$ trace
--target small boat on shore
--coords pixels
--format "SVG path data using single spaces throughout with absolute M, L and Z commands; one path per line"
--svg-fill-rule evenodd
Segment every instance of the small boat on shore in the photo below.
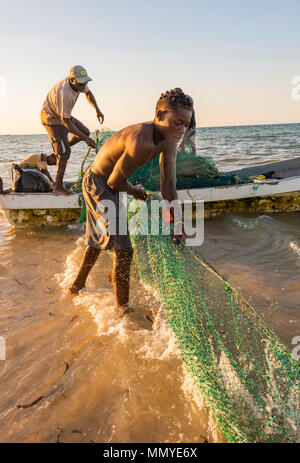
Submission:
M 178 196 L 181 201 L 187 201 L 194 204 L 204 201 L 204 212 L 206 219 L 231 212 L 277 212 L 300 211 L 300 156 L 289 160 L 259 165 L 228 172 L 243 178 L 261 175 L 267 170 L 274 171 L 274 177 L 280 178 L 261 179 L 257 182 L 204 188 L 194 188 L 178 190 Z M 0 209 L 8 221 L 15 227 L 48 226 L 60 226 L 75 223 L 83 216 L 83 209 L 84 203 L 81 192 L 66 196 L 55 195 L 51 193 L 16 193 L 10 192 L 0 196 Z

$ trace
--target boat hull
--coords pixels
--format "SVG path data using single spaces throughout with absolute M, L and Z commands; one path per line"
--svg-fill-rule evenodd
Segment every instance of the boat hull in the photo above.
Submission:
M 18 228 L 31 227 L 51 227 L 67 225 L 77 222 L 80 217 L 83 203 L 81 194 L 75 194 L 68 196 L 61 196 L 48 193 L 27 194 L 21 193 L 10 193 L 5 195 L 0 195 L 0 208 L 5 217 L 13 226 Z
M 75 223 L 79 220 L 81 213 L 81 209 L 79 208 L 77 209 L 74 208 L 70 209 L 17 209 L 3 210 L 3 214 L 7 221 L 12 225 L 17 228 L 36 227 L 52 227 L 63 226 Z
M 261 197 L 247 198 L 232 200 L 209 202 L 205 202 L 204 211 L 205 218 L 217 217 L 226 213 L 249 212 L 266 212 L 270 213 L 283 212 L 296 212 L 300 211 L 300 192 L 290 192 L 292 193 L 287 193 Z
M 196 208 L 197 203 L 204 202 L 204 213 L 206 218 L 213 217 L 232 212 L 281 212 L 300 211 L 300 176 L 278 179 L 265 180 L 260 183 L 251 183 L 218 187 L 178 190 L 178 198 L 183 203 L 191 203 Z M 64 196 L 47 193 L 26 194 L 22 193 L 11 193 L 0 196 L 0 208 L 9 222 L 16 227 L 23 227 L 42 226 L 46 227 L 61 226 L 77 222 L 81 215 L 83 202 L 81 193 Z
M 224 200 L 204 202 L 204 214 L 205 218 L 213 218 L 227 213 L 248 212 L 266 212 L 270 213 L 281 212 L 295 212 L 300 211 L 300 191 L 257 197 L 250 197 L 238 199 Z M 78 204 L 77 207 L 67 208 L 53 208 L 49 209 L 37 208 L 27 209 L 29 208 L 2 209 L 3 214 L 10 224 L 17 228 L 36 227 L 53 227 L 62 226 L 77 223 L 81 215 L 81 208 Z M 196 209 L 196 201 L 192 201 L 194 208 L 194 212 Z

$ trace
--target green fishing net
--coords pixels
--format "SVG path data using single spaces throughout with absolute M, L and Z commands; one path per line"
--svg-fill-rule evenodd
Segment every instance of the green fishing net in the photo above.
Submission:
M 205 261 L 197 249 L 185 247 L 181 252 L 178 246 L 172 243 L 170 236 L 145 234 L 136 233 L 139 222 L 129 229 L 134 250 L 134 262 L 141 280 L 153 287 L 159 295 L 169 324 L 175 336 L 183 361 L 195 384 L 205 398 L 228 442 L 295 442 L 299 437 L 299 401 L 300 397 L 299 366 L 285 346 L 241 295 Z M 140 206 L 140 202 L 133 199 L 129 205 L 131 219 Z M 159 197 L 153 194 L 147 200 L 150 211 L 150 200 Z M 150 221 L 159 220 L 152 216 Z
M 299 366 L 286 347 L 238 292 L 203 259 L 199 249 L 185 247 L 182 251 L 172 242 L 170 237 L 162 234 L 138 233 L 139 221 L 130 226 L 131 238 L 134 250 L 134 261 L 138 274 L 143 282 L 152 286 L 160 297 L 168 321 L 176 340 L 185 366 L 196 386 L 205 398 L 228 442 L 295 442 L 299 437 L 299 399 L 300 395 Z M 193 177 L 189 176 L 188 164 L 196 158 L 190 159 L 191 154 L 181 155 L 177 157 L 177 165 L 182 176 L 176 176 L 184 182 L 203 182 L 204 176 L 208 182 L 222 181 L 212 161 L 208 158 L 201 157 L 199 165 L 193 164 Z M 140 169 L 131 177 L 130 181 L 143 184 L 145 188 L 153 191 L 159 187 L 159 167 L 157 158 Z M 130 225 L 142 203 L 133 199 L 129 201 L 129 213 Z M 97 150 L 112 133 L 100 133 L 94 134 Z M 147 203 L 149 208 L 151 199 L 161 199 L 158 194 L 153 192 L 148 196 Z M 82 168 L 82 174 L 92 159 L 87 157 Z M 151 223 L 156 220 L 162 221 L 160 217 L 151 217 Z M 226 177 L 223 181 L 240 181 Z M 182 161 L 182 170 L 180 170 L 180 156 Z M 148 226 L 150 231 L 150 213 Z
M 177 189 L 199 188 L 232 185 L 244 183 L 249 183 L 250 179 L 240 179 L 237 175 L 220 173 L 211 157 L 205 156 L 195 156 L 189 152 L 181 153 L 179 150 L 176 155 L 176 185 Z M 135 171 L 129 179 L 133 185 L 142 184 L 146 190 L 155 191 L 160 191 L 160 178 L 159 155 L 149 162 Z M 110 131 L 101 132 L 96 131 L 94 136 L 96 147 L 96 152 L 100 149 L 103 144 L 116 132 Z M 92 156 L 87 156 L 83 163 L 84 167 L 90 165 L 92 161 Z M 85 168 L 81 170 L 81 174 L 86 170 Z

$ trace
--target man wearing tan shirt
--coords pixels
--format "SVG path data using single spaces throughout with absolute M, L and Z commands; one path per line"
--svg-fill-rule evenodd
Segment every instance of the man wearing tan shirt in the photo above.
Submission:
M 88 102 L 95 108 L 97 117 L 100 123 L 103 123 L 104 117 L 98 106 L 94 96 L 88 87 L 86 83 L 92 80 L 87 74 L 86 70 L 81 65 L 76 65 L 71 68 L 69 76 L 64 78 L 54 85 L 48 94 L 41 110 L 41 121 L 48 133 L 54 153 L 57 158 L 57 172 L 55 186 L 53 192 L 59 194 L 70 194 L 63 186 L 63 179 L 67 163 L 71 153 L 71 147 L 80 141 L 85 141 L 89 147 L 95 148 L 94 141 L 89 137 L 90 133 L 89 129 L 77 119 L 70 115 L 80 93 L 85 93 Z M 72 137 L 68 138 L 68 132 L 72 133 Z

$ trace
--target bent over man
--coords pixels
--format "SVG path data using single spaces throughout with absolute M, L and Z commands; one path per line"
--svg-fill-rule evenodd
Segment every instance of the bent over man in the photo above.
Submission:
M 83 193 L 87 209 L 86 240 L 87 248 L 77 276 L 70 290 L 71 293 L 76 293 L 84 287 L 88 274 L 95 263 L 101 250 L 108 249 L 113 250 L 114 256 L 114 264 L 112 276 L 117 306 L 121 312 L 131 311 L 128 305 L 129 297 L 129 287 L 130 269 L 133 252 L 128 229 L 126 235 L 117 234 L 111 235 L 104 232 L 108 224 L 105 215 L 104 201 L 110 200 L 116 205 L 116 223 L 118 223 L 118 192 L 125 192 L 141 200 L 145 199 L 145 190 L 141 187 L 131 185 L 128 179 L 134 171 L 160 154 L 161 190 L 163 198 L 169 202 L 175 201 L 178 209 L 177 216 L 181 215 L 181 208 L 177 198 L 174 175 L 174 159 L 177 146 L 190 122 L 192 114 L 192 103 L 179 88 L 163 93 L 157 102 L 154 122 L 147 122 L 133 125 L 123 129 L 112 136 L 100 149 L 92 165 L 85 174 L 83 181 Z
M 89 137 L 90 133 L 89 129 L 77 119 L 71 116 L 71 113 L 80 93 L 85 93 L 88 102 L 94 107 L 99 122 L 103 124 L 104 116 L 98 106 L 94 96 L 88 87 L 86 83 L 92 80 L 87 74 L 86 70 L 81 66 L 77 65 L 71 68 L 69 76 L 64 78 L 55 84 L 48 94 L 41 110 L 41 121 L 45 128 L 50 138 L 54 154 L 57 158 L 57 172 L 55 184 L 54 193 L 61 194 L 68 194 L 68 191 L 63 188 L 63 179 L 67 163 L 70 156 L 72 146 L 82 140 L 86 142 L 88 146 L 95 148 L 94 141 Z M 68 132 L 73 135 L 68 139 Z
M 47 167 L 49 165 L 51 166 L 56 165 L 56 157 L 53 153 L 49 155 L 48 155 L 44 153 L 38 153 L 34 154 L 30 154 L 20 162 L 17 164 L 22 168 L 27 167 L 39 170 L 47 176 L 50 181 L 51 184 L 54 185 L 54 182 Z

